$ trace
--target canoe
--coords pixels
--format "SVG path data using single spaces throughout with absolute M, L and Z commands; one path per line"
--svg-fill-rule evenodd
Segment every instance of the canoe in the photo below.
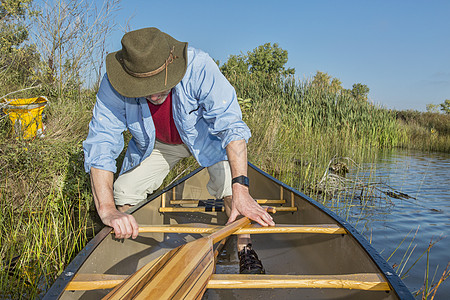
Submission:
M 277 226 L 262 228 L 254 224 L 240 229 L 221 243 L 215 245 L 216 264 L 215 271 L 206 286 L 206 292 L 201 299 L 415 299 L 393 269 L 351 225 L 311 198 L 281 182 L 249 163 L 248 174 L 250 181 L 250 193 L 259 203 L 277 208 L 273 216 Z M 115 240 L 109 226 L 102 229 L 72 261 L 47 292 L 43 299 L 101 299 L 127 278 L 174 248 L 208 235 L 222 227 L 227 221 L 222 202 L 211 198 L 205 187 L 209 177 L 206 169 L 200 168 L 152 196 L 144 203 L 130 210 L 140 225 L 140 233 L 137 239 Z M 236 249 L 236 237 L 237 233 L 251 233 L 253 245 L 267 272 L 263 275 L 240 275 Z

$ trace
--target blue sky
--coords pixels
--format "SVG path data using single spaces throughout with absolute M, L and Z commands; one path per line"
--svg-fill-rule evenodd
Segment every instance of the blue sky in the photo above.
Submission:
M 283 1 L 248 1 L 244 0 L 216 1 L 197 1 L 123 0 L 116 20 L 121 26 L 109 38 L 108 48 L 110 52 L 120 50 L 120 40 L 124 32 L 125 24 L 129 21 L 129 28 L 156 27 L 182 41 L 187 41 L 190 45 L 204 50 L 223 64 L 231 54 L 246 53 L 267 42 L 276 43 L 290 54 L 287 67 L 294 67 L 298 79 L 312 78 L 317 71 L 325 72 L 341 80 L 344 88 L 351 88 L 354 83 L 364 83 L 370 88 L 369 99 L 387 108 L 425 110 L 428 103 L 439 104 L 450 97 L 450 1 L 386 1 Z

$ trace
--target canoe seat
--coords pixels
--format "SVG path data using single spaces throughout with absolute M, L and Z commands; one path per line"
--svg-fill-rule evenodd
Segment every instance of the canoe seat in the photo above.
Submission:
M 197 200 L 193 199 L 171 200 L 169 202 L 170 205 L 178 205 L 177 207 L 171 206 L 167 208 L 165 197 L 162 197 L 162 204 L 159 210 L 161 213 L 168 212 L 223 212 L 225 211 L 223 199 L 213 199 Z M 277 206 L 273 206 L 277 211 L 290 212 L 296 212 L 298 207 L 292 206 L 278 206 L 286 203 L 286 200 L 282 199 L 257 199 L 256 201 L 260 204 L 267 204 L 269 205 L 278 204 Z M 191 206 L 189 207 L 178 207 L 183 205 Z
M 161 195 L 161 206 L 159 210 L 161 213 L 170 212 L 179 212 L 183 213 L 190 212 L 225 212 L 223 199 L 177 199 L 176 194 L 175 187 Z M 280 185 L 279 192 L 279 199 L 254 199 L 260 204 L 273 206 L 278 212 L 295 212 L 298 210 L 295 204 L 295 194 L 290 190 L 287 194 L 284 187 Z M 171 198 L 171 200 L 167 201 L 167 197 Z M 289 200 L 284 199 L 289 197 Z M 168 204 L 172 206 L 167 206 Z

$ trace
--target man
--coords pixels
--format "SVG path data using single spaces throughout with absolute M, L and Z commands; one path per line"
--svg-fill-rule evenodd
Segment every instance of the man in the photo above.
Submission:
M 264 226 L 274 226 L 273 218 L 250 196 L 248 189 L 246 144 L 251 132 L 243 121 L 234 89 L 221 73 L 213 60 L 205 53 L 177 40 L 155 28 L 145 28 L 125 34 L 122 39 L 122 49 L 106 57 L 106 74 L 101 83 L 89 128 L 89 135 L 83 144 L 85 155 L 85 170 L 90 173 L 94 200 L 99 216 L 104 224 L 113 227 L 117 238 L 137 238 L 139 226 L 133 216 L 125 213 L 127 209 L 145 200 L 147 196 L 159 187 L 170 170 L 181 158 L 193 155 L 200 165 L 207 167 L 211 178 L 206 188 L 216 198 L 223 198 L 230 223 L 240 215 L 244 215 Z M 251 247 L 249 236 L 238 236 L 238 246 L 242 273 L 263 273 L 264 269 Z M 116 160 L 124 145 L 122 133 L 128 129 L 132 136 L 127 149 L 119 177 L 113 182 L 113 175 L 116 171 Z

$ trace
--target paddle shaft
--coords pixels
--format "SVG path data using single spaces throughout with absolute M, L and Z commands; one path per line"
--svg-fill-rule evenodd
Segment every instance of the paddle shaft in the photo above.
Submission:
M 249 224 L 250 220 L 244 217 L 208 236 L 188 243 L 174 249 L 162 256 L 160 260 L 146 265 L 128 278 L 107 295 L 104 299 L 146 299 L 151 297 L 155 299 L 199 299 L 204 294 L 208 282 L 214 271 L 215 267 L 213 245 L 217 242 L 232 234 L 237 230 Z

